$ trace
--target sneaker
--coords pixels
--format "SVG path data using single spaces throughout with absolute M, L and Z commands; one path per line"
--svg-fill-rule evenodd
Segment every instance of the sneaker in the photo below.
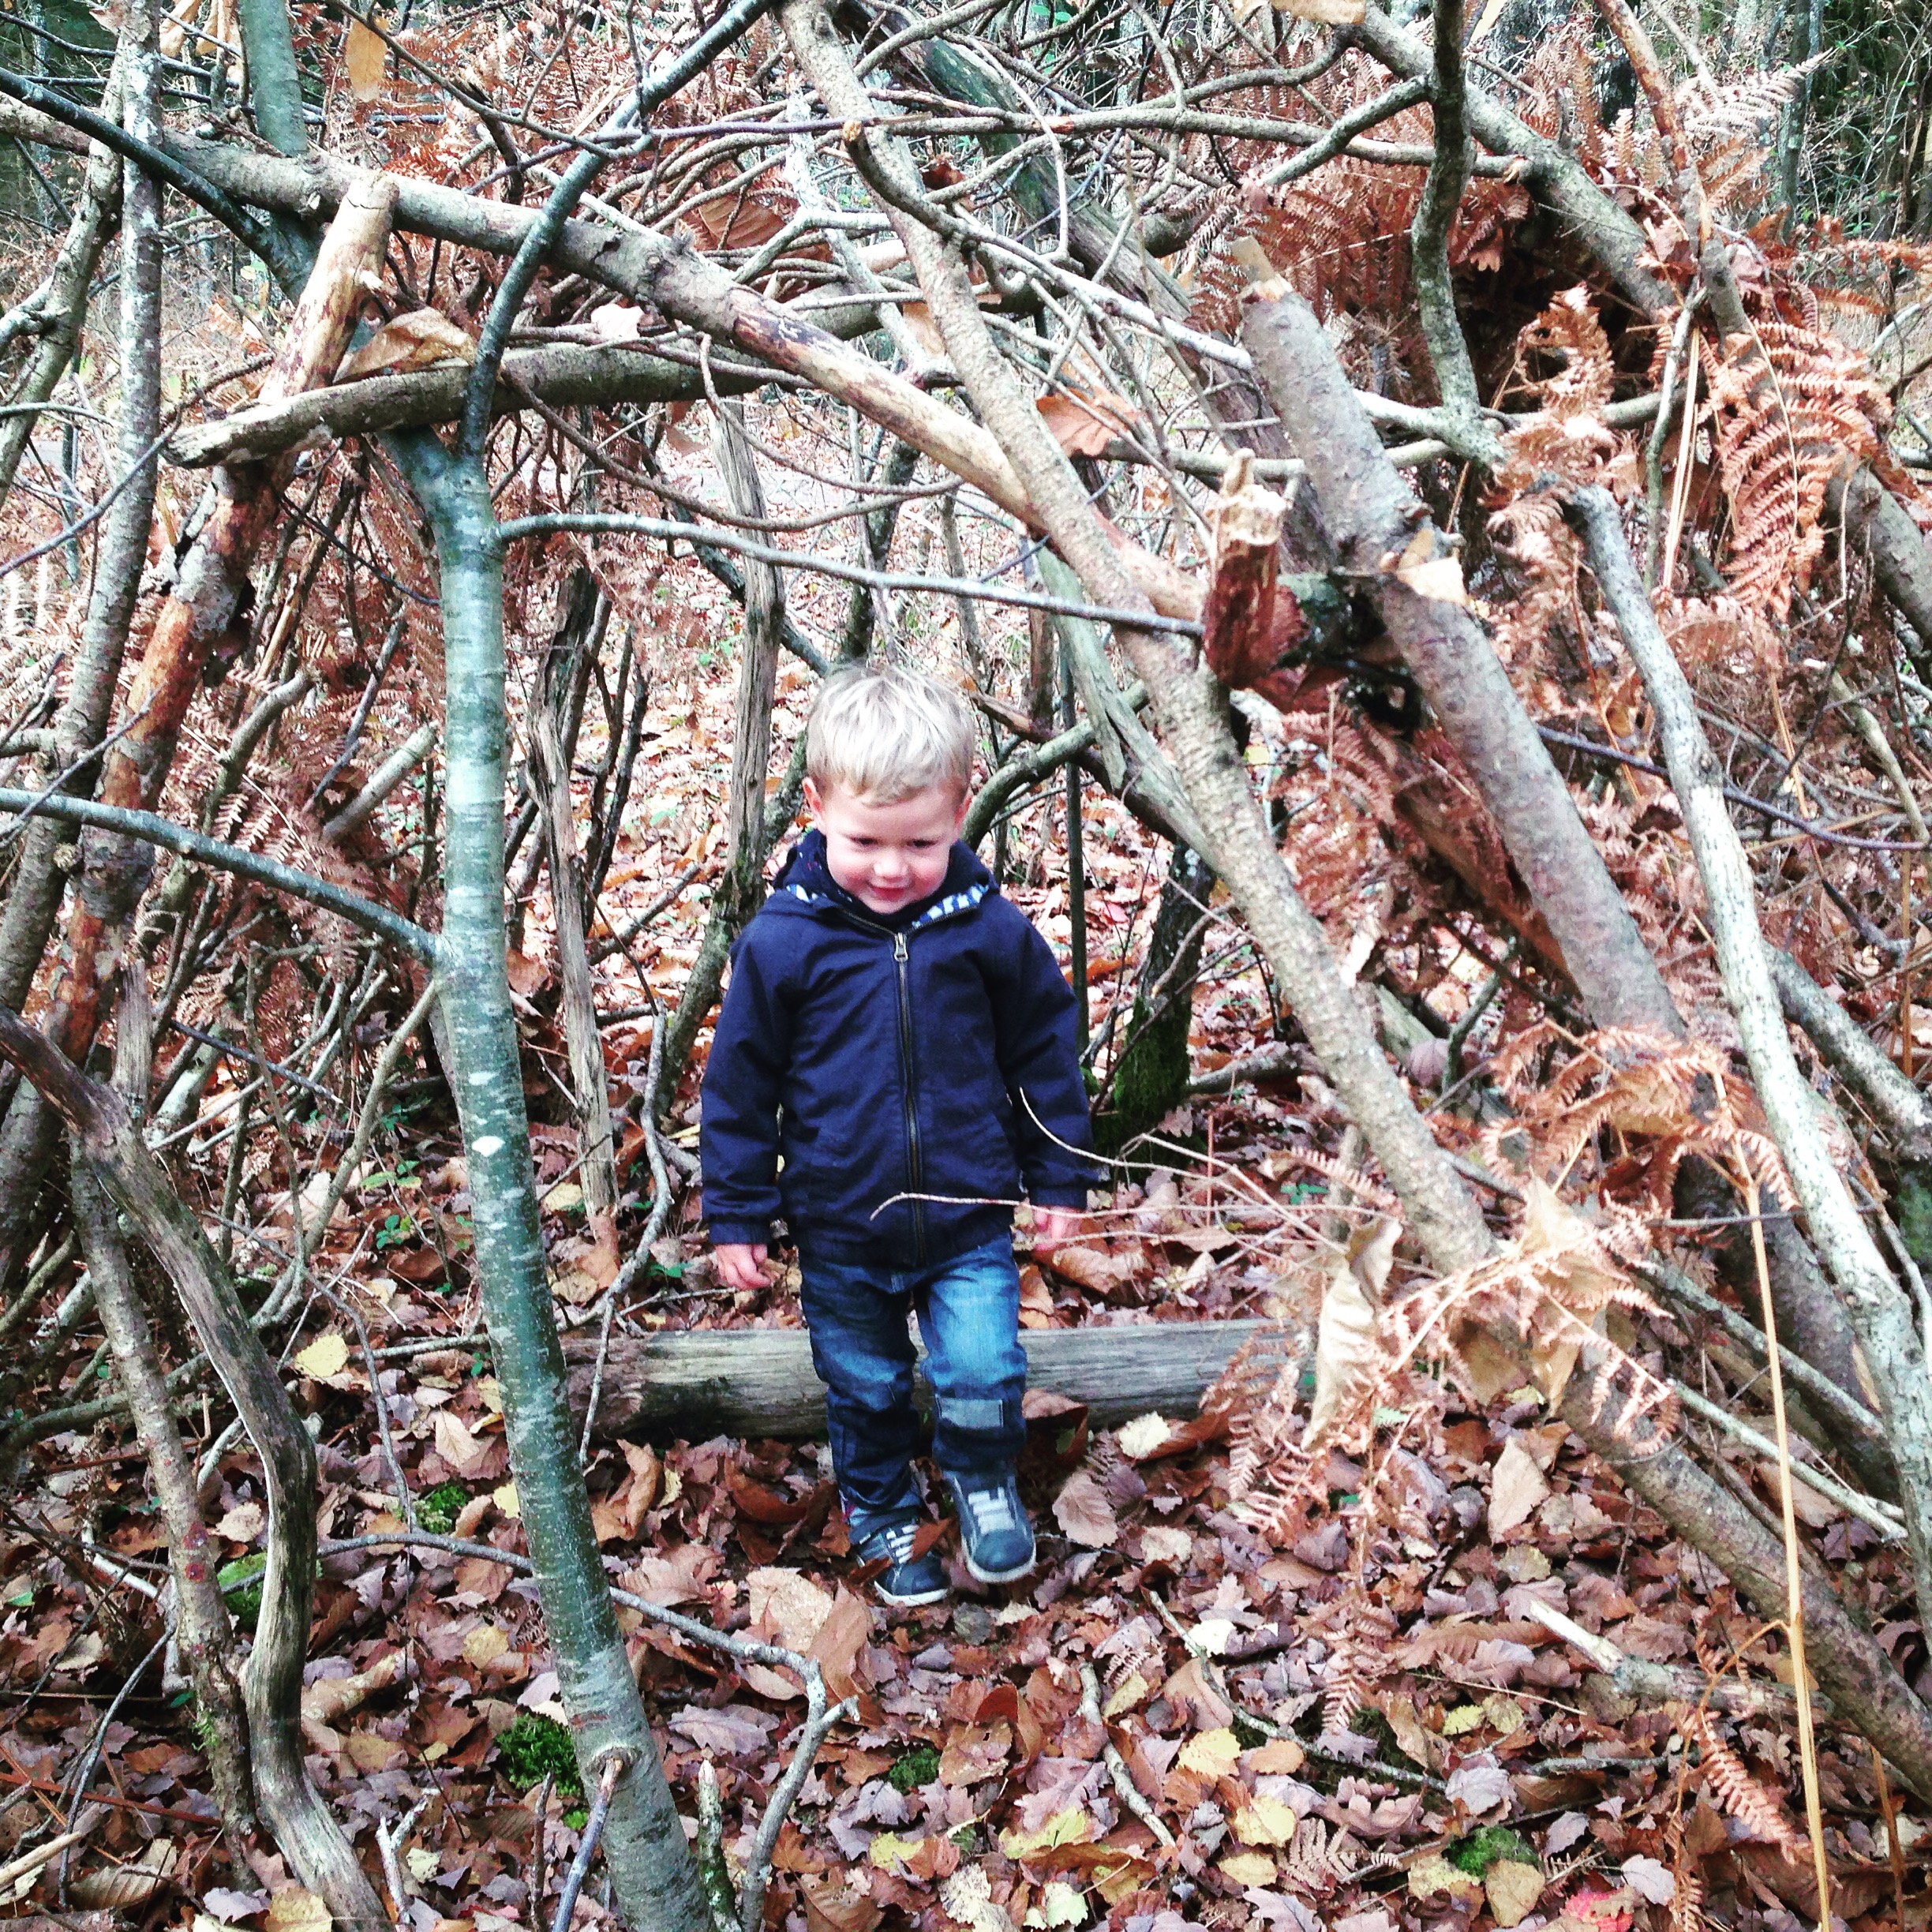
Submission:
M 916 1518 L 907 1518 L 878 1527 L 856 1545 L 855 1552 L 864 1563 L 883 1562 L 887 1567 L 873 1580 L 873 1586 L 882 1601 L 896 1608 L 918 1607 L 942 1601 L 950 1589 L 941 1561 L 933 1549 L 915 1556 L 913 1552 L 921 1524 Z
M 1035 1552 L 1032 1528 L 1020 1498 L 1016 1476 L 1010 1470 L 961 1477 L 948 1473 L 945 1479 L 958 1514 L 965 1564 L 971 1575 L 984 1584 L 1009 1582 L 1029 1574 L 1034 1567 Z

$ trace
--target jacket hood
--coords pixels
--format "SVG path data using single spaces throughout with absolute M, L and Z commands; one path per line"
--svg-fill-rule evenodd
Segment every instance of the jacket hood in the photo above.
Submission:
M 792 848 L 774 882 L 765 909 L 774 912 L 814 913 L 829 910 L 845 912 L 873 925 L 903 930 L 975 905 L 998 889 L 987 867 L 964 842 L 956 841 L 951 848 L 946 877 L 938 891 L 890 915 L 875 913 L 836 882 L 827 867 L 824 835 L 815 829 L 808 830 Z

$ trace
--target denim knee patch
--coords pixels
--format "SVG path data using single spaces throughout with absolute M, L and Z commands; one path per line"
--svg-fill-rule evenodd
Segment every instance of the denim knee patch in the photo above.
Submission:
M 1007 1404 L 997 1398 L 968 1398 L 941 1396 L 937 1398 L 937 1418 L 942 1425 L 964 1432 L 990 1432 L 1002 1430 L 1005 1424 Z

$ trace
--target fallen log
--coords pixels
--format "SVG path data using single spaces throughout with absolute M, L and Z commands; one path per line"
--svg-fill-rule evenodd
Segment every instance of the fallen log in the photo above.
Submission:
M 824 1388 L 813 1372 L 807 1334 L 802 1329 L 690 1331 L 611 1340 L 595 1429 L 598 1439 L 699 1440 L 721 1434 L 792 1440 L 824 1436 Z M 1178 1420 L 1194 1414 L 1200 1398 L 1243 1345 L 1279 1332 L 1275 1323 L 1250 1320 L 1021 1331 L 1032 1391 L 1046 1391 L 1086 1405 L 1094 1423 L 1109 1427 L 1154 1410 Z M 581 1425 L 597 1354 L 595 1335 L 582 1332 L 565 1341 L 571 1405 Z M 918 1380 L 919 1400 L 929 1408 L 932 1395 L 922 1372 Z

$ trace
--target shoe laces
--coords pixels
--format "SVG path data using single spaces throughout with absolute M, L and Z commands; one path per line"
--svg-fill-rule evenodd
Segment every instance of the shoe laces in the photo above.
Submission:
M 1012 1529 L 1019 1526 L 1010 1490 L 1005 1485 L 996 1488 L 966 1492 L 966 1502 L 977 1526 L 983 1530 L 995 1531 Z
M 875 1533 L 874 1541 L 882 1545 L 885 1553 L 894 1567 L 905 1564 L 912 1557 L 918 1533 L 918 1525 L 911 1522 L 886 1526 Z

